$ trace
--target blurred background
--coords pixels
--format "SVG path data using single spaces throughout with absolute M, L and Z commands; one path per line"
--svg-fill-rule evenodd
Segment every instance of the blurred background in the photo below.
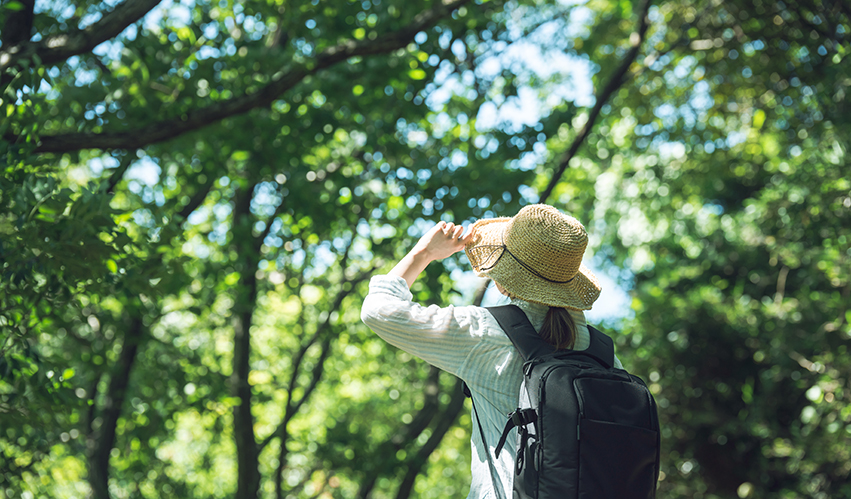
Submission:
M 851 498 L 851 281 L 851 122 L 851 7 L 843 0 L 312 0 L 161 0 L 3 0 L 0 4 L 0 483 L 0 498 L 461 498 L 468 492 L 471 420 L 456 379 L 384 344 L 358 320 L 369 276 L 388 270 L 430 225 L 441 219 L 467 224 L 481 217 L 511 216 L 525 204 L 545 201 L 585 222 L 591 237 L 586 262 L 605 278 L 606 291 L 588 316 L 613 334 L 623 365 L 646 380 L 659 403 L 663 449 L 658 498 Z M 423 303 L 473 304 L 483 288 L 462 255 L 430 266 L 412 290 Z

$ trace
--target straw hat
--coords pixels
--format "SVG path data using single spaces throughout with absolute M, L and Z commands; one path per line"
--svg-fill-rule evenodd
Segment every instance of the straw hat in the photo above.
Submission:
M 524 207 L 515 216 L 478 220 L 472 227 L 471 237 L 464 250 L 478 276 L 492 278 L 510 294 L 526 301 L 586 311 L 600 295 L 601 287 L 596 277 L 581 261 L 589 238 L 585 229 L 579 221 L 548 205 L 536 204 Z

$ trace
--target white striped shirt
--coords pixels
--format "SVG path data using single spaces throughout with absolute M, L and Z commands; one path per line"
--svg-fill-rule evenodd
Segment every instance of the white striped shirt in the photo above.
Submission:
M 522 377 L 522 358 L 494 318 L 485 308 L 473 306 L 423 306 L 412 301 L 413 297 L 404 279 L 396 276 L 380 275 L 372 278 L 361 312 L 362 321 L 387 342 L 427 362 L 464 380 L 472 392 L 491 455 L 500 437 L 509 413 L 517 407 Z M 472 483 L 467 499 L 495 499 L 490 471 L 474 416 L 472 436 Z M 513 429 L 501 454 L 494 462 L 506 497 L 511 497 L 516 437 Z M 511 303 L 519 306 L 525 313 L 536 330 L 540 329 L 549 307 L 512 298 Z M 575 350 L 585 350 L 590 344 L 590 338 L 583 312 L 570 310 L 577 328 Z M 621 367 L 619 360 L 615 358 L 616 367 Z

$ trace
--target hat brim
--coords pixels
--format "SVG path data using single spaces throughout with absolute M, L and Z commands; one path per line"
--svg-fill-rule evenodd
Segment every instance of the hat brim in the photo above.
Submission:
M 582 310 L 590 309 L 601 293 L 601 286 L 596 276 L 585 265 L 581 263 L 578 274 L 568 283 L 554 283 L 537 276 L 512 260 L 512 256 L 507 251 L 502 251 L 505 233 L 513 219 L 509 217 L 479 220 L 472 226 L 470 239 L 465 246 L 465 252 L 477 276 L 492 278 L 511 295 L 526 301 L 538 303 L 550 306 Z

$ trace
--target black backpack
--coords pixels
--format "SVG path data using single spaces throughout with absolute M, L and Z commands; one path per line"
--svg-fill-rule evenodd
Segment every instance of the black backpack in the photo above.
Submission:
M 589 325 L 591 344 L 587 351 L 557 350 L 539 336 L 524 313 L 515 305 L 488 308 L 525 360 L 523 381 L 518 409 L 511 413 L 495 452 L 497 458 L 512 428 L 518 428 L 513 499 L 654 499 L 659 470 L 660 454 L 660 433 L 655 401 L 643 381 L 638 377 L 613 367 L 614 351 L 612 339 Z M 494 483 L 498 498 L 503 498 L 501 484 Z M 496 478 L 492 457 L 488 455 L 492 477 Z M 488 449 L 481 426 L 476 415 L 484 445 Z

